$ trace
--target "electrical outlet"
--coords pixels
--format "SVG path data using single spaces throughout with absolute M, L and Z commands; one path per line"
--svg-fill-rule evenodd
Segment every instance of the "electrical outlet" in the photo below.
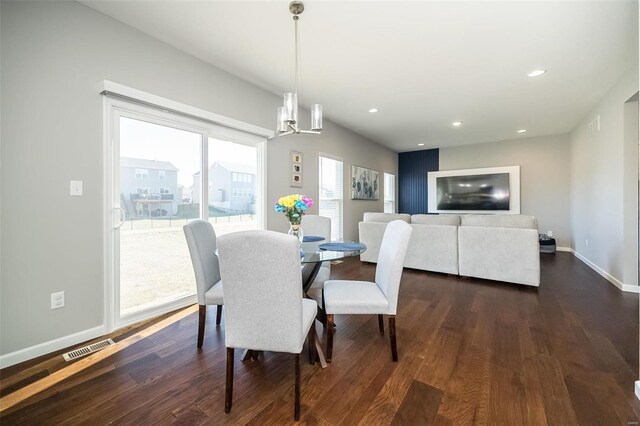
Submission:
M 587 238 L 585 241 L 586 246 L 588 247 L 589 245 L 589 241 Z
M 553 237 L 553 231 L 547 231 L 547 235 L 550 237 Z
M 51 309 L 56 309 L 61 308 L 65 306 L 65 298 L 64 291 L 61 292 L 51 293 Z

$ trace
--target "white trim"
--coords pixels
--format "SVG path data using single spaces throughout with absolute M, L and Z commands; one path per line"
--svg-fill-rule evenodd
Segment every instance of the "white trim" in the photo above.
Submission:
M 640 399 L 640 381 L 636 381 L 635 384 L 635 394 L 638 399 Z
M 44 355 L 72 346 L 76 345 L 106 334 L 106 329 L 104 325 L 95 327 L 32 346 L 13 352 L 0 356 L 0 368 L 4 368 Z
M 428 184 L 428 213 L 458 214 L 520 214 L 520 166 L 506 166 L 504 167 L 496 167 L 439 171 L 427 172 Z M 495 174 L 498 173 L 509 173 L 510 208 L 508 211 L 500 210 L 502 211 L 484 210 L 480 211 L 464 210 L 438 210 L 437 205 L 437 195 L 436 180 L 438 177 L 459 176 L 476 175 Z
M 623 283 L 613 276 L 598 266 L 583 255 L 572 249 L 570 251 L 579 259 L 596 272 L 618 288 L 619 289 L 625 292 L 636 293 L 640 293 L 640 286 L 627 284 Z
M 573 253 L 573 249 L 570 247 L 558 247 L 557 246 L 556 251 L 564 252 L 568 252 Z
M 116 96 L 148 104 L 163 109 L 168 110 L 218 124 L 223 126 L 266 138 L 272 138 L 276 135 L 274 131 L 220 115 L 198 108 L 145 92 L 123 85 L 106 80 L 104 80 L 101 87 L 100 94 Z
M 169 312 L 189 306 L 197 303 L 197 296 L 193 294 L 191 295 L 185 296 L 167 303 L 165 303 L 138 311 L 128 315 L 124 315 L 116 319 L 116 326 L 115 330 L 119 329 L 144 321 L 151 320 Z

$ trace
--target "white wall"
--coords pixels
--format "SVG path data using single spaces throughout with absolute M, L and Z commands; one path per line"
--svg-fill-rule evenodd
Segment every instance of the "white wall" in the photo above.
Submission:
M 543 137 L 527 138 L 440 149 L 440 170 L 448 170 L 519 165 L 521 176 L 521 214 L 530 215 L 537 217 L 540 232 L 553 231 L 558 247 L 571 247 L 571 229 L 569 221 L 571 183 L 569 166 L 570 162 L 570 142 L 568 134 Z
M 637 232 L 625 228 L 625 215 L 632 215 L 637 223 L 638 201 L 625 203 L 625 179 L 636 179 L 626 185 L 637 185 L 637 168 L 635 173 L 624 173 L 625 156 L 624 117 L 625 102 L 638 91 L 638 71 L 636 67 L 627 73 L 580 123 L 571 134 L 571 177 L 572 189 L 571 220 L 573 239 L 573 247 L 577 253 L 622 284 L 637 285 L 637 279 L 625 273 L 625 263 L 634 262 L 637 266 Z M 600 131 L 590 135 L 588 123 L 600 115 Z M 635 244 L 625 245 L 625 238 L 627 234 L 635 237 Z M 625 255 L 625 246 L 636 254 Z M 638 158 L 635 153 L 636 166 Z
M 82 5 L 72 2 L 1 2 L 2 121 L 1 222 L 0 354 L 5 354 L 103 324 L 103 261 L 102 98 L 98 93 L 101 82 L 106 79 L 157 95 L 266 128 L 275 127 L 276 108 L 281 104 L 281 98 L 171 47 Z M 304 192 L 317 198 L 317 152 L 327 152 L 345 158 L 345 179 L 351 162 L 388 172 L 397 172 L 397 154 L 325 120 L 325 132 L 319 137 L 290 137 L 268 141 L 267 202 L 270 207 L 277 197 L 301 190 L 288 187 L 288 150 L 294 148 L 305 153 Z M 345 238 L 355 238 L 358 221 L 365 210 L 382 210 L 383 202 L 349 201 L 345 203 Z M 66 291 L 66 307 L 50 311 L 50 292 Z M 84 181 L 84 197 L 69 197 L 69 183 L 71 179 Z M 284 219 L 270 212 L 267 219 L 269 228 L 286 230 Z

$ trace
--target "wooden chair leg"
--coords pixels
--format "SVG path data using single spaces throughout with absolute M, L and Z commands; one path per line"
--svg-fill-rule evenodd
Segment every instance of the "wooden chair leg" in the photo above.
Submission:
M 207 309 L 206 305 L 199 305 L 199 320 L 198 331 L 197 344 L 197 348 L 202 348 L 203 344 L 204 335 L 206 318 L 206 309 Z
M 330 363 L 332 359 L 333 342 L 334 324 L 334 314 L 327 314 L 327 347 L 326 360 Z
M 232 407 L 233 389 L 234 363 L 234 348 L 227 348 L 226 378 L 225 397 L 225 413 L 229 413 Z
M 315 343 L 316 339 L 316 335 L 315 320 L 309 331 L 308 338 L 308 352 L 309 362 L 312 366 L 313 365 L 315 364 L 316 354 L 316 348 Z
M 391 349 L 392 357 L 392 361 L 397 363 L 398 359 L 397 350 L 396 338 L 395 319 L 395 315 L 389 315 L 389 330 Z
M 294 414 L 294 421 L 298 421 L 300 417 L 300 354 L 295 354 L 295 391 Z
M 384 319 L 382 314 L 379 314 L 378 317 L 378 322 L 380 335 L 383 335 L 384 337 Z
M 223 305 L 217 305 L 216 321 L 216 325 L 220 325 L 221 321 Z

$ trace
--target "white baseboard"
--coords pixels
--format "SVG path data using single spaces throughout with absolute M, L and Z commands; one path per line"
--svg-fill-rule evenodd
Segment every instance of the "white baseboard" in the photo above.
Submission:
M 616 278 L 598 266 L 583 255 L 574 250 L 569 248 L 568 252 L 569 251 L 574 254 L 577 258 L 584 262 L 584 263 L 622 291 L 634 293 L 640 293 L 640 286 L 635 285 L 625 284 L 620 281 Z
M 640 381 L 636 381 L 635 384 L 635 394 L 638 399 L 640 399 Z
M 106 334 L 106 329 L 104 325 L 99 326 L 55 339 L 0 356 L 0 368 L 4 368 L 21 362 L 54 352 L 58 350 L 84 342 Z
M 557 247 L 556 250 L 562 252 L 569 252 L 573 253 L 573 249 L 570 247 Z

